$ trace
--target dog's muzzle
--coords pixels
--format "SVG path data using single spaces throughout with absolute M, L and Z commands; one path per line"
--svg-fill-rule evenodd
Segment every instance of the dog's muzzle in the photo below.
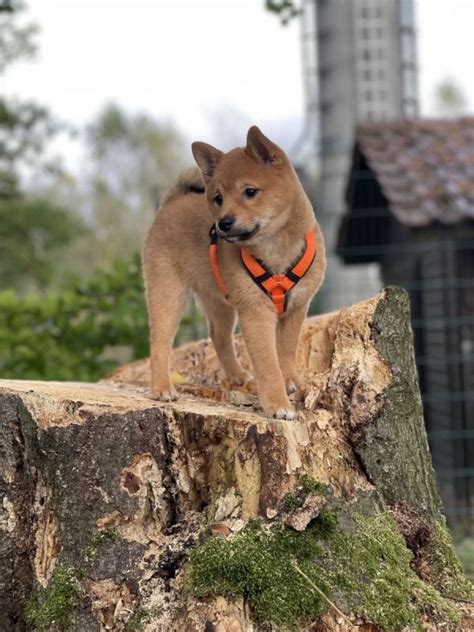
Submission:
M 257 233 L 260 227 L 257 222 L 253 229 L 244 231 L 240 230 L 234 230 L 227 232 L 220 231 L 217 225 L 216 230 L 219 238 L 223 239 L 230 243 L 235 243 L 249 240 L 252 237 Z

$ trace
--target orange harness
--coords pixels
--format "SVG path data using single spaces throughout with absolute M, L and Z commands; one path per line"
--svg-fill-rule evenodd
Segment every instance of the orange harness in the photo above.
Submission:
M 271 299 L 278 315 L 283 314 L 286 308 L 288 293 L 306 273 L 313 262 L 316 253 L 314 232 L 312 228 L 307 231 L 305 238 L 305 249 L 298 261 L 283 274 L 272 275 L 261 262 L 257 261 L 250 252 L 243 247 L 240 248 L 241 258 L 245 268 L 252 279 Z M 210 240 L 209 255 L 211 267 L 219 287 L 228 299 L 228 291 L 219 266 L 217 250 L 218 236 L 214 226 L 210 232 Z

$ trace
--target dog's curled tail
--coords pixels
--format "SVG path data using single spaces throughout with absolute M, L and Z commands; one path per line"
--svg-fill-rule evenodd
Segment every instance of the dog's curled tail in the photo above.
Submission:
M 192 167 L 181 173 L 178 179 L 172 187 L 166 191 L 161 201 L 161 205 L 162 205 L 181 195 L 192 193 L 204 194 L 205 190 L 205 184 L 200 171 L 198 167 Z

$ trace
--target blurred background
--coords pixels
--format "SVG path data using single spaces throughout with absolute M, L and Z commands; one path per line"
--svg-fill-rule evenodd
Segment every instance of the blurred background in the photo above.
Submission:
M 216 0 L 212 1 L 152 0 L 44 0 L 40 3 L 0 0 L 0 374 L 1 378 L 97 380 L 118 363 L 148 356 L 148 333 L 139 257 L 141 243 L 164 189 L 183 167 L 191 164 L 190 142 L 203 139 L 224 150 L 243 143 L 249 125 L 256 124 L 289 153 L 315 206 L 329 246 L 327 281 L 312 307 L 312 313 L 331 310 L 375 294 L 386 284 L 402 285 L 410 292 L 416 352 L 429 439 L 443 501 L 467 571 L 474 575 L 474 281 L 474 118 L 469 116 L 474 104 L 474 3 L 470 0 Z M 204 335 L 205 327 L 197 308 L 191 303 L 182 322 L 177 343 Z

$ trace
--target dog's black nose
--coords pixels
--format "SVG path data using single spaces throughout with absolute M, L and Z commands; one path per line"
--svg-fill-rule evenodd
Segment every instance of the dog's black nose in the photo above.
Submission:
M 218 223 L 218 228 L 223 232 L 228 232 L 231 228 L 234 223 L 234 217 L 230 216 L 225 216 L 219 220 Z

